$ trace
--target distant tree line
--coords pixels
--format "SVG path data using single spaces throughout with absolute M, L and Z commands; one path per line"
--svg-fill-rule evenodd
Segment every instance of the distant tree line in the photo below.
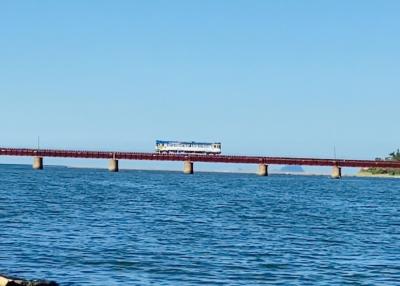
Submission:
M 369 168 L 368 171 L 369 173 L 377 175 L 383 174 L 392 175 L 400 175 L 400 169 L 386 168 Z M 400 149 L 397 149 L 397 150 L 389 154 L 390 157 L 388 158 L 391 160 L 400 161 Z
M 367 172 L 372 174 L 375 175 L 390 175 L 394 176 L 396 175 L 400 175 L 400 169 L 386 168 L 369 168 Z

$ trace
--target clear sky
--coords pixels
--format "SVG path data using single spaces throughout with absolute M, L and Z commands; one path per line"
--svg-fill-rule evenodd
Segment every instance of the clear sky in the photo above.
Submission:
M 26 1 L 2 0 L 0 4 L 0 94 L 1 146 L 34 147 L 39 134 L 43 148 L 98 149 L 152 151 L 155 139 L 222 141 L 223 152 L 231 154 L 255 154 L 277 156 L 303 156 L 332 157 L 335 144 L 339 158 L 372 158 L 385 155 L 400 146 L 400 136 L 398 132 L 400 97 L 400 1 L 224 1 L 220 0 L 182 1 L 165 0 L 161 1 Z M 0 162 L 10 162 L 15 160 L 0 158 Z

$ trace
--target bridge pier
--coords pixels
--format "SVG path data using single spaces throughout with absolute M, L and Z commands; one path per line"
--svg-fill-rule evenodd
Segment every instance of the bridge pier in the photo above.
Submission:
M 260 176 L 268 176 L 268 165 L 264 164 L 259 164 L 258 171 L 257 175 L 258 174 Z
M 342 175 L 341 171 L 341 167 L 337 166 L 333 166 L 331 177 L 331 178 L 336 179 L 340 179 Z
M 194 170 L 193 172 L 193 162 L 189 161 L 184 161 L 184 171 L 183 169 L 184 174 L 193 174 Z
M 108 170 L 111 172 L 118 172 L 119 170 L 119 163 L 117 159 L 111 159 L 109 162 Z
M 43 157 L 35 156 L 33 159 L 33 169 L 38 170 L 42 170 L 43 168 Z

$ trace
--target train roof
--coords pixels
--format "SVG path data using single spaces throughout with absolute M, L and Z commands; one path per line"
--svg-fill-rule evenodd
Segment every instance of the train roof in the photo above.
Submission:
M 160 140 L 156 140 L 156 144 L 169 144 L 173 143 L 176 144 L 194 144 L 203 145 L 218 144 L 222 144 L 219 142 L 205 142 L 187 141 L 178 141 Z

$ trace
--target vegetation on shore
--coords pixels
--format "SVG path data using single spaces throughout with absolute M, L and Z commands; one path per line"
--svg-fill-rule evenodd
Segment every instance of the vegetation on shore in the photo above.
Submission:
M 395 176 L 399 176 L 400 174 L 400 169 L 386 168 L 365 168 L 367 169 L 362 169 L 359 174 L 382 175 Z M 377 160 L 397 161 L 400 161 L 400 149 L 398 149 L 388 155 L 390 156 L 384 159 L 377 158 Z

